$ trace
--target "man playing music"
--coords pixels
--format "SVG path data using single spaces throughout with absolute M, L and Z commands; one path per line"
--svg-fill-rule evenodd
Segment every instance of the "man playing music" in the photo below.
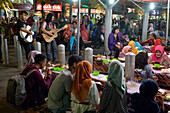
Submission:
M 47 32 L 53 29 L 57 30 L 59 29 L 56 29 L 56 26 L 54 22 L 55 17 L 54 16 L 52 13 L 49 13 L 47 16 L 46 20 L 43 22 L 41 30 L 42 30 L 42 32 L 52 37 L 54 35 L 50 32 Z M 47 61 L 50 61 L 55 62 L 56 61 L 57 51 L 57 47 L 55 39 L 53 41 L 49 43 L 47 42 L 45 42 L 46 53 L 47 57 Z M 52 49 L 53 60 L 51 60 L 51 47 Z M 58 36 L 57 34 L 56 38 Z
M 20 30 L 27 33 L 31 35 L 34 35 L 34 32 L 30 31 L 29 31 L 25 28 L 26 26 L 25 21 L 26 23 L 28 13 L 25 11 L 21 11 L 20 15 L 20 19 L 17 20 L 17 24 L 16 27 L 17 25 L 18 35 L 18 39 L 20 42 L 21 46 L 23 46 L 25 50 L 26 55 L 26 59 L 28 59 L 28 55 L 31 50 L 35 50 L 34 49 L 32 42 L 25 42 L 23 37 L 22 39 L 21 36 L 19 32 Z
M 39 17 L 36 15 L 33 14 L 35 13 L 34 9 L 31 9 L 30 12 L 30 16 L 27 20 L 27 25 L 30 25 L 32 28 L 33 33 L 34 32 L 33 38 L 33 42 L 34 48 L 35 46 L 37 35 L 39 32 L 40 23 L 39 22 Z

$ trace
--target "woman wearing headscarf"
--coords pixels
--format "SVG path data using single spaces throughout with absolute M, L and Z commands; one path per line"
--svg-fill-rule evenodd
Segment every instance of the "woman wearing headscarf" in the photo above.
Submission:
M 158 45 L 161 45 L 161 40 L 160 39 L 156 39 L 155 45 L 152 47 L 152 53 L 156 52 L 155 51 L 155 47 Z
M 129 46 L 131 46 L 132 50 L 132 52 L 136 55 L 140 52 L 137 50 L 139 49 L 135 48 L 135 42 L 134 41 L 130 41 L 128 45 Z
M 119 57 L 120 58 L 125 58 L 125 54 L 129 52 L 132 52 L 132 50 L 131 46 L 125 46 L 122 50 L 122 52 L 120 52 Z
M 81 33 L 80 31 L 81 35 L 81 36 L 84 41 L 88 41 L 88 37 L 89 35 L 87 30 L 86 29 L 84 24 L 82 25 L 81 26 Z
M 153 63 L 158 62 L 162 65 L 166 67 L 164 68 L 169 68 L 170 66 L 170 61 L 169 57 L 165 54 L 164 53 L 164 47 L 160 45 L 159 45 L 155 47 L 155 51 L 149 58 L 149 63 Z
M 69 29 L 71 29 L 71 25 L 69 23 L 68 26 L 65 30 L 63 34 L 64 39 L 65 43 L 66 43 L 70 42 L 70 38 L 72 35 L 72 31 Z
M 103 90 L 103 92 L 101 96 L 101 99 L 99 109 L 99 113 L 127 113 L 127 102 L 126 94 L 127 90 L 125 82 L 124 74 L 124 70 L 122 65 L 121 62 L 115 60 L 110 63 L 108 73 L 109 73 L 107 82 Z
M 139 52 L 140 51 L 146 52 L 145 51 L 142 47 L 142 46 L 139 42 L 135 41 L 135 48 L 137 48 Z
M 92 81 L 90 74 L 92 71 L 92 65 L 87 61 L 83 61 L 78 64 L 74 80 L 72 85 L 71 92 L 71 108 L 73 113 L 84 113 L 86 111 L 96 111 L 96 105 L 99 105 L 99 95 L 97 87 L 94 81 Z
M 161 107 L 160 105 L 160 108 L 158 104 L 155 100 L 154 102 L 154 99 L 158 91 L 159 86 L 158 85 L 154 80 L 148 79 L 144 81 L 143 81 L 139 89 L 139 92 L 141 93 L 135 93 L 131 95 L 130 102 L 130 106 L 131 104 L 129 111 L 129 113 L 163 113 L 164 105 L 162 99 L 162 98 L 160 95 L 159 98 L 158 98 L 160 102 Z
M 27 66 L 34 63 L 35 62 L 34 57 L 36 56 L 34 55 L 41 54 L 41 52 L 34 50 L 30 52 L 28 56 L 28 61 L 26 65 Z
M 110 33 L 108 40 L 108 47 L 110 51 L 110 57 L 112 55 L 112 51 L 115 51 L 116 52 L 114 58 L 118 58 L 120 51 L 120 47 L 121 49 L 122 44 L 120 40 L 120 38 L 118 34 L 119 32 L 119 27 L 117 26 L 113 28 L 112 33 Z

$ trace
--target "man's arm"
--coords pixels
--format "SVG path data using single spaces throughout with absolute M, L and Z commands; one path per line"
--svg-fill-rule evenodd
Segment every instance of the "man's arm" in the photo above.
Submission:
M 40 23 L 41 22 L 37 21 L 38 27 L 36 33 L 38 34 L 39 33 Z
M 25 32 L 30 34 L 31 35 L 33 34 L 31 33 L 33 32 L 29 31 L 23 27 L 22 27 L 19 29 Z

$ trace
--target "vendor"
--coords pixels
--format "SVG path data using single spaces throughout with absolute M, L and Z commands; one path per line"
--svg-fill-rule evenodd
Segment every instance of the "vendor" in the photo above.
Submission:
M 112 33 L 110 33 L 108 41 L 108 47 L 110 51 L 110 57 L 112 55 L 112 51 L 116 51 L 115 52 L 114 58 L 118 58 L 120 51 L 120 47 L 121 49 L 122 44 L 120 40 L 120 37 L 118 35 L 119 31 L 119 27 L 117 26 L 113 28 Z
M 170 66 L 170 60 L 166 54 L 164 54 L 164 47 L 160 45 L 159 45 L 155 47 L 155 51 L 149 58 L 149 63 L 155 64 L 153 63 L 158 62 L 162 65 L 166 67 L 164 68 L 169 68 Z
M 151 33 L 150 37 L 151 36 L 148 40 L 147 40 L 143 42 L 140 43 L 141 45 L 146 44 L 148 43 L 150 47 L 151 46 L 154 45 L 156 40 L 156 36 L 157 37 L 155 33 Z

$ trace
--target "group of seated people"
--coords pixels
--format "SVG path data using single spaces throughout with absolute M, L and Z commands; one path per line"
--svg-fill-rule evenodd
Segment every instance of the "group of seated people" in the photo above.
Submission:
M 142 66 L 138 65 L 143 62 L 136 63 L 136 68 L 142 68 L 147 70 L 146 73 L 149 74 L 145 76 L 142 83 L 140 87 L 140 93 L 136 93 L 131 95 L 129 105 L 128 100 L 126 81 L 124 75 L 124 70 L 122 65 L 120 61 L 115 60 L 110 63 L 108 73 L 108 78 L 107 82 L 94 79 L 93 80 L 91 76 L 92 70 L 92 65 L 88 61 L 84 61 L 80 56 L 72 55 L 68 60 L 69 69 L 65 69 L 58 75 L 53 79 L 51 75 L 51 70 L 49 70 L 50 62 L 46 63 L 46 57 L 42 54 L 35 51 L 31 51 L 29 57 L 29 61 L 27 65 L 21 74 L 23 75 L 27 74 L 31 70 L 36 70 L 29 75 L 25 80 L 25 86 L 27 94 L 27 97 L 22 105 L 23 111 L 36 106 L 41 106 L 42 104 L 46 104 L 49 110 L 54 113 L 64 113 L 71 108 L 72 113 L 97 113 L 95 112 L 102 113 L 163 113 L 164 109 L 163 98 L 159 95 L 157 95 L 158 90 L 159 86 L 155 81 L 151 79 L 146 78 L 152 78 L 152 73 L 146 61 Z M 142 61 L 143 55 L 145 55 L 144 59 L 148 59 L 147 54 L 140 52 L 136 57 L 137 60 Z M 99 91 L 95 82 L 101 82 L 104 86 L 103 91 Z M 131 47 L 126 47 L 123 52 L 127 52 L 132 50 Z M 157 102 L 155 101 L 155 97 L 157 97 Z
M 108 47 L 110 51 L 110 55 L 114 52 L 114 58 L 119 58 L 117 57 L 124 58 L 126 53 L 131 52 L 137 55 L 141 52 L 145 52 L 145 53 L 147 52 L 143 49 L 141 44 L 145 44 L 143 42 L 141 43 L 138 42 L 134 39 L 129 42 L 128 45 L 123 47 L 122 43 L 118 34 L 119 34 L 119 29 L 116 25 L 116 27 L 114 27 L 112 33 L 110 33 L 108 41 Z M 148 57 L 150 58 L 148 60 L 147 58 L 149 64 L 155 64 L 155 62 L 158 63 L 156 62 L 161 63 L 159 64 L 166 67 L 164 68 L 170 68 L 170 58 L 168 57 L 170 49 L 169 45 L 168 47 L 167 45 L 165 48 L 161 45 L 162 43 L 161 39 L 156 37 L 156 36 L 153 32 L 151 35 L 151 38 L 146 41 L 145 43 L 149 43 L 149 45 L 153 45 L 152 50 L 152 55 Z M 121 50 L 122 48 L 122 52 Z

